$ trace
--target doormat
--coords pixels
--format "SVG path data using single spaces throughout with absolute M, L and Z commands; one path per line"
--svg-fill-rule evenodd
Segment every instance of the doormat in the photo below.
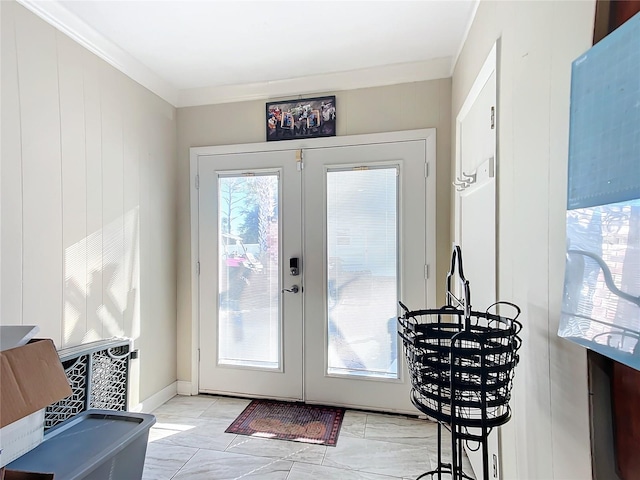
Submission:
M 336 445 L 345 411 L 345 408 L 321 406 L 268 400 L 253 400 L 224 432 L 265 438 L 269 438 L 332 446 Z

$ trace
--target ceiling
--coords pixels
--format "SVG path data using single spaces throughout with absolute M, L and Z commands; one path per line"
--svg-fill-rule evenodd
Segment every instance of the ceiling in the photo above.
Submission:
M 133 1 L 77 0 L 17 0 L 22 4 L 125 73 L 175 106 L 186 106 L 264 98 L 272 98 L 449 77 L 476 10 L 478 0 L 363 1 L 299 0 L 295 1 L 191 0 L 137 0 Z

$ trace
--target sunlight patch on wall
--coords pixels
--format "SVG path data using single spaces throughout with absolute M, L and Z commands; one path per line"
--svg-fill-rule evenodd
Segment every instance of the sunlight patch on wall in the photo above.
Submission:
M 107 225 L 101 230 L 93 233 L 65 249 L 64 267 L 65 271 L 63 334 L 65 347 L 112 337 L 124 337 L 137 338 L 140 333 L 139 277 L 140 273 L 139 214 L 139 207 L 137 206 Z

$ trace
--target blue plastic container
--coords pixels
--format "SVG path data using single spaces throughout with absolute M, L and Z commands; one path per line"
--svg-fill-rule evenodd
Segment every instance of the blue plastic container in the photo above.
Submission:
M 7 469 L 44 473 L 55 473 L 55 479 L 66 480 L 88 479 L 93 480 L 134 480 L 142 477 L 149 430 L 155 422 L 155 416 L 147 414 L 101 410 L 88 410 L 71 418 L 48 431 L 43 442 L 39 446 L 7 465 Z

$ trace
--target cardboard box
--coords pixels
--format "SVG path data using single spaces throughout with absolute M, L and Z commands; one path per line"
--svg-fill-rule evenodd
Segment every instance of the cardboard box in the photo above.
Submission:
M 0 435 L 3 451 L 0 455 L 1 467 L 12 460 L 8 454 L 12 444 L 24 443 L 24 437 L 27 433 L 14 425 L 6 430 L 2 428 L 38 412 L 53 403 L 72 394 L 68 381 L 54 344 L 50 339 L 42 339 L 33 341 L 25 345 L 0 352 L 0 430 Z M 42 439 L 42 432 L 39 432 L 40 442 Z M 34 448 L 37 444 L 29 447 Z

